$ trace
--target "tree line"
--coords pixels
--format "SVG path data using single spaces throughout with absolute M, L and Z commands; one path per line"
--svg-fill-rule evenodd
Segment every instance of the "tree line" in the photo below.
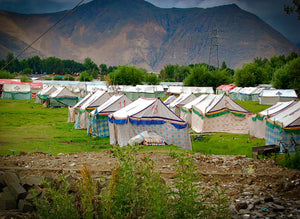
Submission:
M 79 81 L 90 81 L 96 78 L 102 80 L 106 80 L 109 84 L 130 85 L 143 84 L 141 83 L 152 84 L 158 84 L 162 81 L 167 82 L 182 82 L 187 86 L 211 86 L 215 88 L 222 84 L 229 84 L 233 83 L 237 86 L 244 87 L 256 86 L 260 84 L 272 84 L 275 88 L 282 89 L 296 89 L 298 94 L 300 90 L 300 57 L 294 52 L 287 56 L 281 55 L 271 57 L 270 59 L 257 57 L 250 63 L 245 63 L 241 68 L 234 70 L 228 67 L 224 61 L 220 68 L 214 67 L 205 63 L 201 63 L 179 66 L 181 65 L 167 65 L 157 74 L 147 72 L 147 70 L 133 66 L 108 66 L 105 64 L 96 65 L 90 58 L 86 58 L 82 64 L 73 60 L 64 60 L 54 57 L 43 59 L 37 56 L 21 60 L 14 58 L 13 54 L 9 53 L 6 58 L 0 61 L 0 66 L 1 70 L 7 63 L 11 63 L 5 67 L 5 72 L 0 72 L 0 77 L 14 77 L 15 74 L 54 74 L 65 75 L 64 80 L 74 80 L 71 75 L 80 74 Z M 53 78 L 57 80 L 62 78 Z

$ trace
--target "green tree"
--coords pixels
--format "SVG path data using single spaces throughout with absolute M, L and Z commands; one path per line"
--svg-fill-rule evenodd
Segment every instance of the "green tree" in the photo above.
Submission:
M 130 67 L 124 66 L 119 66 L 114 72 L 110 74 L 110 78 L 113 84 L 124 85 L 134 85 L 141 84 L 144 79 L 144 71 L 143 69 L 139 69 L 134 66 L 128 66 Z
M 259 66 L 255 63 L 248 63 L 243 65 L 242 69 L 238 69 L 235 73 L 235 83 L 237 86 L 246 87 L 252 86 L 256 86 L 265 82 L 265 77 L 263 73 L 263 68 Z
M 24 70 L 23 68 L 22 74 L 32 74 L 33 72 L 34 71 L 30 68 L 25 68 Z
M 177 81 L 181 82 L 190 74 L 191 70 L 192 69 L 188 66 L 178 66 L 175 70 L 175 81 Z
M 145 82 L 148 84 L 153 85 L 158 85 L 160 81 L 160 80 L 157 76 L 157 75 L 153 73 L 148 73 L 150 74 L 145 74 L 144 81 Z
M 6 70 L 2 70 L 1 72 L 0 70 L 0 78 L 3 79 L 11 79 L 15 78 L 15 74 L 11 74 L 10 72 Z
M 81 73 L 79 77 L 79 81 L 92 81 L 93 79 L 93 77 L 87 72 L 89 71 L 85 71 L 81 72 Z
M 223 84 L 229 84 L 233 82 L 233 78 L 230 71 L 225 68 L 221 69 L 216 69 L 213 71 L 212 72 L 212 86 L 215 88 Z
M 199 86 L 197 87 L 206 86 L 212 86 L 213 82 L 213 78 L 212 74 L 209 70 L 207 66 L 201 65 L 197 65 L 191 70 L 191 74 L 187 76 L 185 80 L 184 81 L 184 85 L 187 86 Z
M 170 65 L 166 65 L 160 72 L 160 77 L 162 80 L 163 81 L 175 81 L 175 77 L 177 70 L 178 72 L 179 65 L 174 65 L 168 64 Z
M 299 95 L 300 91 L 300 57 L 299 57 L 295 59 L 294 59 L 281 68 L 277 70 L 276 71 L 274 75 L 273 85 L 275 88 L 282 89 L 295 89 Z

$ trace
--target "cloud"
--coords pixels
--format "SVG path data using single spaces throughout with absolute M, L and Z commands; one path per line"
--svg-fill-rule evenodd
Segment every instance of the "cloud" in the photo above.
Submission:
M 3 10 L 19 13 L 28 14 L 45 13 L 49 13 L 61 11 L 70 9 L 74 7 L 81 0 L 0 0 L 0 9 Z M 85 0 L 84 4 L 90 1 L 92 0 Z

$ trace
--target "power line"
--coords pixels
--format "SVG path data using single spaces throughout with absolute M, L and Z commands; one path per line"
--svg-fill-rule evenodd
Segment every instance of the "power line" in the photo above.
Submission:
M 7 67 L 8 65 L 12 63 L 14 59 L 16 59 L 21 55 L 29 48 L 40 39 L 46 34 L 59 23 L 70 14 L 76 9 L 80 6 L 80 4 L 84 2 L 86 0 L 80 0 L 80 2 L 75 5 L 72 9 L 67 11 L 64 15 L 63 17 L 62 17 L 56 22 L 45 31 L 39 36 L 30 44 L 23 49 L 17 56 L 16 54 L 16 57 L 12 59 L 3 67 L 2 67 L 0 71 L 1 71 Z

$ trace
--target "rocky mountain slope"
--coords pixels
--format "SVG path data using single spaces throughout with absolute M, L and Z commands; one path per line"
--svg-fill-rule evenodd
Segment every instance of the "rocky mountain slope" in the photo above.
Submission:
M 159 72 L 166 64 L 177 64 L 181 65 L 204 62 L 216 65 L 215 61 L 218 53 L 219 64 L 224 60 L 230 68 L 240 67 L 244 62 L 250 62 L 256 57 L 269 57 L 282 54 L 289 55 L 292 51 L 300 53 L 300 48 L 288 40 L 282 35 L 256 16 L 241 9 L 236 4 L 205 9 L 198 8 L 180 9 L 175 8 L 169 9 L 162 9 L 142 0 L 95 0 L 79 7 L 71 14 L 38 41 L 19 58 L 24 58 L 37 55 L 43 58 L 53 56 L 63 59 L 71 59 L 82 61 L 89 56 L 97 64 L 104 63 L 108 65 L 135 65 L 149 70 Z M 6 54 L 10 51 L 17 55 L 24 47 L 32 42 L 42 33 L 61 18 L 67 12 L 35 15 L 26 15 L 0 11 L 0 58 L 5 58 Z

